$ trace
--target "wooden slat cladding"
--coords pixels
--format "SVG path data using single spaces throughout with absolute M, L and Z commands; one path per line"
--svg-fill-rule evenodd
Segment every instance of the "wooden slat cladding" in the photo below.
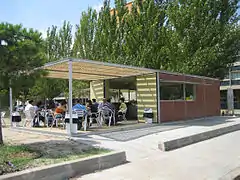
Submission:
M 90 81 L 91 80 L 95 81 L 96 80 L 110 79 L 123 77 L 134 76 L 141 74 L 145 74 L 152 73 L 156 70 L 146 69 L 140 69 L 136 67 L 127 66 L 109 65 L 103 64 L 99 64 L 99 62 L 87 61 L 88 62 L 82 61 L 73 61 L 72 64 L 72 77 L 73 79 L 84 80 Z M 51 66 L 47 66 L 43 68 L 48 71 L 48 77 L 53 78 L 63 78 L 67 79 L 69 75 L 68 74 L 68 62 L 65 62 L 57 64 Z
M 90 82 L 90 97 L 91 99 L 95 98 L 97 101 L 98 102 L 102 101 L 102 100 L 104 96 L 104 85 L 103 81 L 94 81 Z
M 157 108 L 156 89 L 156 74 L 150 74 L 146 75 L 139 76 L 135 79 L 137 79 L 137 92 L 138 110 L 138 119 L 141 123 L 143 120 L 143 112 L 145 108 L 152 108 L 154 115 L 154 122 L 157 122 Z

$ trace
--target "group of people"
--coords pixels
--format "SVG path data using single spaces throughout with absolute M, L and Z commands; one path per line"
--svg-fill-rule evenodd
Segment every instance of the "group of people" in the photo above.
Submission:
M 73 111 L 77 111 L 81 110 L 86 112 L 86 114 L 88 117 L 87 119 L 89 120 L 91 116 L 94 119 L 96 119 L 100 110 L 106 108 L 110 110 L 114 115 L 116 111 L 116 110 L 114 105 L 112 104 L 110 99 L 108 99 L 104 98 L 102 103 L 99 103 L 95 100 L 97 99 L 88 100 L 85 105 L 79 100 L 73 102 L 73 106 L 72 109 Z M 127 107 L 126 103 L 124 102 L 124 98 L 120 98 L 120 104 L 118 112 L 116 113 L 117 117 L 117 120 L 121 121 L 122 120 L 121 118 L 124 112 L 125 113 L 126 113 Z M 62 101 L 59 106 L 55 109 L 55 117 L 60 116 L 65 113 L 67 109 L 66 104 L 67 106 L 67 102 L 66 101 Z
M 112 111 L 113 112 L 115 112 L 115 106 L 112 104 L 110 99 L 103 98 L 103 102 L 102 103 L 98 103 L 96 100 L 97 99 L 88 100 L 85 107 L 79 100 L 78 100 L 76 104 L 74 105 L 72 109 L 75 110 L 83 110 L 90 111 L 96 113 L 101 109 L 105 107 L 106 107 Z M 126 103 L 124 102 L 124 98 L 120 98 L 120 104 L 118 112 L 118 114 L 124 113 L 122 112 L 126 111 L 127 107 Z
M 107 108 L 112 112 L 116 113 L 118 115 L 116 116 L 121 116 L 123 112 L 125 112 L 127 108 L 127 106 L 124 101 L 124 97 L 120 99 L 120 104 L 118 112 L 117 113 L 114 105 L 112 104 L 110 99 L 108 99 L 104 98 L 102 103 L 97 103 L 96 99 L 88 100 L 85 105 L 79 100 L 73 101 L 73 105 L 72 110 L 74 111 L 81 110 L 85 112 L 89 119 L 90 116 L 94 116 L 94 118 L 97 118 L 98 113 L 101 109 L 106 108 Z M 30 111 L 33 115 L 33 121 L 32 126 L 39 126 L 39 121 L 45 122 L 45 117 L 40 114 L 42 113 L 40 113 L 44 108 L 45 107 L 41 101 L 34 103 L 33 100 L 29 100 L 26 105 L 24 110 L 26 111 Z M 56 118 L 63 118 L 68 108 L 67 103 L 64 99 L 61 103 L 57 104 L 56 102 L 50 101 L 49 101 L 47 105 L 47 109 L 51 111 L 53 117 Z
M 44 116 L 43 116 L 39 113 L 43 110 L 41 109 L 44 109 L 44 105 L 43 105 L 42 101 L 37 101 L 35 104 L 33 100 L 29 100 L 29 102 L 28 100 L 24 110 L 26 113 L 28 110 L 31 115 L 33 119 L 28 121 L 32 121 L 32 125 L 33 127 L 38 126 L 39 126 L 39 123 L 40 121 L 45 122 L 45 120 Z

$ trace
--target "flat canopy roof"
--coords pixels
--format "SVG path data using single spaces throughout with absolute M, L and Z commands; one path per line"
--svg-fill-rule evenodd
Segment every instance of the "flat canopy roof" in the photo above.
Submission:
M 41 67 L 36 69 L 44 69 L 49 72 L 48 73 L 47 77 L 51 78 L 64 79 L 69 79 L 69 63 L 71 60 L 72 64 L 72 79 L 81 80 L 91 81 L 96 80 L 113 79 L 127 77 L 136 76 L 140 75 L 156 73 L 156 72 L 173 75 L 181 75 L 195 78 L 212 80 L 219 81 L 219 79 L 201 76 L 185 74 L 166 71 L 161 70 L 157 70 L 145 68 L 136 67 L 132 66 L 116 64 L 98 61 L 89 60 L 83 59 L 70 58 L 66 58 L 64 59 L 48 63 Z
M 45 64 L 41 69 L 44 69 L 48 71 L 48 73 L 47 77 L 51 78 L 68 79 L 69 77 L 69 61 L 72 61 L 72 77 L 73 79 L 90 81 L 95 80 L 111 79 L 125 77 L 136 76 L 145 74 L 149 74 L 158 72 L 158 70 L 149 69 L 123 65 L 109 63 L 98 61 L 70 58 L 72 59 L 65 59 Z

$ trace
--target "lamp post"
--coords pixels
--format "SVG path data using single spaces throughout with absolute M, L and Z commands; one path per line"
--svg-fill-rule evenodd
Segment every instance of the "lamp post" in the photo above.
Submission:
M 0 144 L 3 144 L 2 128 L 2 122 L 1 115 L 2 117 L 1 106 L 0 108 Z M 8 45 L 8 43 L 6 41 L 2 40 L 0 40 L 0 48 L 4 48 L 3 47 Z
M 10 110 L 9 108 L 10 114 L 11 128 L 12 126 L 12 116 L 13 108 L 12 93 L 11 80 L 10 81 L 9 85 L 10 83 L 9 88 L 9 100 L 10 108 L 9 106 Z M 8 44 L 5 40 L 1 40 L 0 45 L 3 46 L 8 46 Z

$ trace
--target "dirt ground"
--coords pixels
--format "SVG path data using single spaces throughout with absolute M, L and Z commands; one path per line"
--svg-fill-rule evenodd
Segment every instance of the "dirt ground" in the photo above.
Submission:
M 2 156 L 0 156 L 0 175 L 26 169 L 58 163 L 66 161 L 74 160 L 86 157 L 104 153 L 109 152 L 109 150 L 93 147 L 84 143 L 78 141 L 74 141 L 63 137 L 52 136 L 50 135 L 38 134 L 21 131 L 17 131 L 13 129 L 7 128 L 3 128 L 3 132 L 4 142 L 5 146 L 2 146 L 0 150 L 2 151 Z M 9 162 L 13 164 L 14 168 L 11 166 L 10 168 Z M 25 146 L 27 149 L 26 151 Z
M 63 137 L 58 137 L 49 135 L 37 134 L 26 132 L 19 132 L 12 130 L 9 128 L 3 128 L 3 130 L 4 142 L 7 143 L 20 145 L 22 144 L 26 145 L 31 148 L 36 149 L 40 150 L 38 151 L 43 151 L 49 155 L 58 157 L 59 155 L 63 156 L 65 154 L 67 155 L 75 153 L 79 153 L 91 147 L 88 146 L 90 145 L 86 145 L 79 142 L 73 141 L 70 140 Z

